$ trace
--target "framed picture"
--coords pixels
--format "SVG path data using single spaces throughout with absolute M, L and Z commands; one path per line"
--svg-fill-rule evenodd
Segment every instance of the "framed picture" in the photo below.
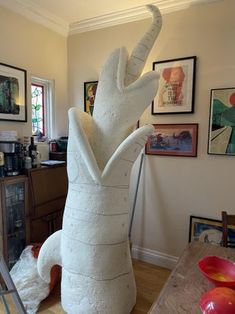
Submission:
M 235 155 L 235 87 L 231 88 L 225 88 L 211 89 L 210 106 L 209 130 L 208 141 L 208 154 L 229 155 Z
M 26 70 L 22 69 L 12 66 L 6 64 L 0 63 L 0 120 L 26 122 L 27 120 L 27 102 L 26 98 L 27 92 L 26 85 L 27 87 L 27 77 Z
M 98 82 L 99 81 L 91 81 L 89 82 L 84 82 L 84 111 L 91 115 L 93 114 L 94 104 L 95 98 Z
M 189 242 L 195 241 L 199 241 L 207 243 L 209 243 L 217 245 L 222 245 L 222 221 L 208 218 L 194 216 L 190 216 L 189 238 Z M 228 228 L 228 236 L 230 240 L 234 240 L 235 238 L 235 226 L 230 225 Z
M 188 57 L 170 60 L 159 61 L 153 63 L 153 70 L 157 71 L 160 75 L 158 92 L 152 103 L 152 114 L 165 114 L 188 113 L 194 113 L 194 98 L 195 80 L 195 76 L 196 56 L 191 56 L 193 57 Z
M 145 147 L 145 154 L 155 155 L 174 156 L 178 156 L 197 157 L 197 148 L 198 128 L 198 124 L 153 124 L 155 129 L 152 135 L 149 136 Z

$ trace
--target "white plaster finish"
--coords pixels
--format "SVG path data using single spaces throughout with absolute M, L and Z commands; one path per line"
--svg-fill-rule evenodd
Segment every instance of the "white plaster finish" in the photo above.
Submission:
M 134 125 L 142 114 L 144 109 L 150 104 L 155 95 L 159 77 L 157 72 L 153 72 L 145 74 L 139 79 L 126 87 L 124 84 L 124 78 L 126 67 L 127 58 L 128 58 L 125 48 L 121 48 L 114 51 L 108 59 L 100 75 L 97 91 L 93 116 L 93 125 L 92 134 L 96 136 L 91 137 L 91 145 L 94 153 L 97 158 L 97 164 L 102 171 L 117 147 L 130 133 L 133 129 Z M 101 106 L 101 102 L 106 105 Z
M 70 238 L 64 233 L 62 237 L 62 247 L 61 252 L 62 256 L 68 256 L 71 258 L 63 258 L 63 265 L 64 269 L 73 273 L 79 274 L 85 277 L 89 277 L 97 281 L 107 280 L 111 280 L 115 278 L 124 274 L 130 273 L 131 269 L 131 264 L 127 253 L 128 247 L 128 241 L 120 242 L 116 244 L 91 244 L 88 242 L 81 242 L 76 239 Z M 83 252 L 79 258 L 79 264 L 77 258 L 78 252 Z
M 129 274 L 125 274 L 111 280 L 102 281 L 102 286 L 99 281 L 96 281 L 88 277 L 84 281 L 84 277 L 76 274 L 74 276 L 65 270 L 63 270 L 62 285 L 62 293 L 64 300 L 63 300 L 68 306 L 71 311 L 69 313 L 76 314 L 80 313 L 85 314 L 96 314 L 98 313 L 111 314 L 115 313 L 124 314 L 130 313 L 133 307 L 133 299 L 135 299 L 135 283 L 133 280 L 134 276 L 132 272 Z M 63 281 L 70 282 L 70 290 L 64 288 Z M 92 291 L 93 298 L 91 303 L 90 295 L 86 291 Z M 103 299 L 105 295 L 107 298 Z
M 142 71 L 143 64 L 138 62 L 129 67 L 128 62 L 141 58 L 144 52 L 138 47 L 143 45 L 142 39 L 129 61 L 125 48 L 115 50 L 107 60 L 101 72 L 95 103 L 93 118 L 77 108 L 70 108 L 69 113 L 69 136 L 67 153 L 69 188 L 65 207 L 62 231 L 47 239 L 40 252 L 38 266 L 39 273 L 45 280 L 49 281 L 49 270 L 55 258 L 48 250 L 55 252 L 56 247 L 59 251 L 59 262 L 62 266 L 62 305 L 65 311 L 70 314 L 86 313 L 113 314 L 127 314 L 131 312 L 136 300 L 136 290 L 129 247 L 128 234 L 129 187 L 130 173 L 133 164 L 153 130 L 153 126 L 147 125 L 132 132 L 133 126 L 154 97 L 158 86 L 158 74 L 154 72 L 148 73 L 136 80 L 135 74 Z M 158 35 L 161 22 L 156 22 L 156 18 L 161 19 L 157 8 L 149 6 L 154 13 L 153 27 Z M 149 33 L 149 51 L 155 39 L 152 29 Z M 144 35 L 144 46 L 146 46 L 146 37 Z M 124 83 L 127 77 L 128 86 Z M 144 59 L 148 54 L 145 50 Z
M 51 269 L 55 264 L 62 265 L 61 258 L 60 250 L 61 230 L 59 230 L 51 235 L 48 239 L 42 246 L 40 250 L 39 255 L 42 257 L 38 257 L 37 264 L 38 271 L 40 269 L 39 275 L 40 275 L 42 279 L 46 281 L 48 283 L 50 283 L 50 273 Z
M 110 215 L 119 214 L 124 214 L 129 212 L 128 204 L 129 196 L 129 191 L 128 186 L 119 187 L 119 188 L 112 187 L 108 187 L 96 185 L 95 186 L 82 184 L 80 185 L 71 184 L 71 189 L 69 189 L 68 194 L 66 206 L 71 208 L 69 214 L 73 219 L 77 216 L 76 212 L 78 211 L 96 214 Z M 83 197 L 80 201 L 79 194 L 83 194 Z M 77 199 L 77 203 L 74 203 L 73 199 Z M 110 195 L 111 196 L 107 199 L 106 195 Z
M 128 213 L 124 214 L 102 215 L 96 214 L 89 212 L 83 212 L 79 212 L 79 217 L 73 218 L 67 212 L 63 218 L 63 224 L 67 231 L 68 230 L 67 236 L 71 238 L 72 237 L 77 240 L 83 242 L 88 242 L 91 244 L 112 244 L 119 243 L 123 237 L 123 232 L 126 237 L 126 228 L 128 224 Z M 98 227 L 94 230 L 94 225 Z M 113 225 L 117 226 L 114 230 Z M 76 227 L 79 223 L 79 229 Z
M 126 73 L 125 80 L 125 85 L 127 86 L 131 83 L 138 79 L 141 74 L 150 51 L 153 46 L 162 26 L 162 20 L 161 15 L 159 11 L 157 8 L 150 5 L 148 6 L 147 6 L 152 13 L 153 15 L 153 22 L 146 33 L 144 35 L 140 41 L 141 42 L 140 46 L 138 43 L 136 46 L 133 50 L 131 55 L 127 63 Z
M 157 90 L 159 76 L 156 71 L 150 72 L 145 74 L 141 77 L 139 77 L 142 71 L 149 53 L 161 29 L 162 23 L 161 15 L 156 6 L 148 5 L 148 9 L 153 13 L 153 21 L 149 29 L 138 43 L 129 58 L 126 49 L 123 47 L 114 51 L 107 60 L 102 69 L 99 80 L 95 101 L 95 105 L 93 115 L 93 129 L 92 134 L 96 134 L 91 139 L 91 144 L 100 169 L 103 169 L 117 147 L 130 133 L 133 126 L 154 98 Z

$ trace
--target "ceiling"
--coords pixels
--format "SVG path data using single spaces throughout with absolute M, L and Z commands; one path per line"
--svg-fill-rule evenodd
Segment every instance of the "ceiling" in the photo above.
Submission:
M 184 9 L 192 5 L 217 1 L 222 1 L 220 0 L 159 0 L 155 1 L 147 0 L 0 0 L 0 5 L 5 7 L 47 27 L 65 36 L 76 33 L 102 28 L 145 18 L 149 16 L 145 6 L 147 4 L 153 4 L 157 5 L 163 14 L 178 10 Z

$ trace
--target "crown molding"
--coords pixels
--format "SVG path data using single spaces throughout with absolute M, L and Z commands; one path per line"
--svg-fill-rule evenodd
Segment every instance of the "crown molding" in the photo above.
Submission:
M 145 6 L 141 6 L 134 8 L 120 11 L 96 17 L 79 21 L 69 24 L 64 20 L 44 9 L 30 0 L 0 0 L 0 5 L 22 15 L 27 18 L 48 28 L 64 36 L 100 29 L 125 23 L 141 20 L 151 16 Z M 152 4 L 157 5 L 163 15 L 169 13 L 176 11 L 185 9 L 191 6 L 204 3 L 217 2 L 223 0 L 159 0 L 151 3 Z
M 0 5 L 29 19 L 48 28 L 49 29 L 54 31 L 64 36 L 68 36 L 69 30 L 69 24 L 65 21 L 57 16 L 53 14 L 52 14 L 38 5 L 29 0 L 0 0 Z
M 145 19 L 150 17 L 150 14 L 145 5 L 112 13 L 76 22 L 69 25 L 69 35 L 95 30 L 117 25 L 140 20 Z M 157 6 L 161 12 L 162 15 L 181 10 L 186 9 L 193 5 L 203 4 L 204 3 L 217 2 L 222 0 L 159 0 L 150 3 Z

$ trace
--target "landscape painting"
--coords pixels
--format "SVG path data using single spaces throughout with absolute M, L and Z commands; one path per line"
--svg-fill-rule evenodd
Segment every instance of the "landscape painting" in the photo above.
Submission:
M 208 144 L 208 154 L 229 155 L 235 155 L 235 87 L 233 88 L 227 88 L 213 89 L 211 90 L 210 113 L 209 133 Z
M 155 129 L 152 135 L 149 136 L 146 145 L 145 152 L 146 154 L 155 155 L 176 156 L 195 157 L 197 154 L 197 144 L 198 124 L 154 124 Z

